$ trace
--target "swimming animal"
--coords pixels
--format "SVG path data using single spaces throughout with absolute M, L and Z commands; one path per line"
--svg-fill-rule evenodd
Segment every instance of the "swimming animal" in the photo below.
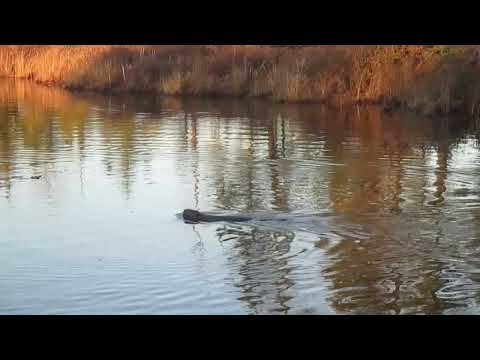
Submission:
M 251 217 L 236 215 L 212 215 L 189 209 L 185 209 L 182 214 L 184 221 L 188 223 L 211 222 L 227 221 L 234 222 L 243 222 L 252 220 Z
M 300 231 L 305 233 L 309 233 L 317 235 L 323 235 L 328 228 L 327 218 L 322 214 L 286 214 L 267 212 L 230 215 L 224 215 L 211 213 L 207 213 L 190 209 L 186 209 L 182 212 L 175 215 L 179 218 L 183 218 L 184 222 L 188 224 L 192 224 L 218 222 L 229 222 L 233 223 L 242 222 L 249 222 L 245 224 L 274 231 Z

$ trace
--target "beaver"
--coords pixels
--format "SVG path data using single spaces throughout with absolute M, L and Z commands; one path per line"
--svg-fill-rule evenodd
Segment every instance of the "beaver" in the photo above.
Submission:
M 182 214 L 184 220 L 188 223 L 211 222 L 225 221 L 236 222 L 243 222 L 252 220 L 252 218 L 246 216 L 234 215 L 211 215 L 203 213 L 202 212 L 190 209 L 185 209 Z

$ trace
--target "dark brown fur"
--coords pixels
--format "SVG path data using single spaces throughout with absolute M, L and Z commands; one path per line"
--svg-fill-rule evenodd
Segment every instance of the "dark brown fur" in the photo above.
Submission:
M 242 222 L 251 220 L 251 217 L 242 216 L 214 215 L 210 215 L 194 210 L 189 209 L 185 209 L 182 214 L 184 220 L 189 223 L 210 222 L 225 221 L 238 222 Z

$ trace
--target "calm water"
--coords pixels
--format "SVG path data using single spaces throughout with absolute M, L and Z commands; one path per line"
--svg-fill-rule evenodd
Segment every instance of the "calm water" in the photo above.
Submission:
M 360 108 L 353 111 L 331 111 L 318 106 L 274 105 L 258 101 L 204 100 L 138 97 L 81 97 L 58 90 L 2 80 L 0 90 L 0 313 L 5 314 L 428 314 L 480 314 L 480 156 L 476 124 L 460 120 L 422 119 L 407 115 L 386 115 L 375 109 Z M 287 216 L 287 222 L 186 225 L 174 215 L 186 207 L 228 213 L 247 212 Z

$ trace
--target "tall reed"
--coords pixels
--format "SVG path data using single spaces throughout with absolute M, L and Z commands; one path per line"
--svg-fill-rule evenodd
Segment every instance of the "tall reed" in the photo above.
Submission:
M 31 79 L 39 83 L 59 86 L 70 89 L 127 92 L 137 91 L 173 95 L 217 95 L 266 97 L 278 102 L 318 102 L 343 103 L 370 102 L 382 104 L 387 108 L 398 106 L 429 114 L 463 111 L 475 115 L 479 114 L 480 82 L 480 53 L 478 47 L 438 45 L 430 46 L 411 45 L 347 46 L 309 46 L 293 48 L 249 45 L 239 46 L 167 46 L 141 45 L 121 46 L 107 45 L 103 46 L 39 45 L 33 46 L 0 46 L 0 75 Z

